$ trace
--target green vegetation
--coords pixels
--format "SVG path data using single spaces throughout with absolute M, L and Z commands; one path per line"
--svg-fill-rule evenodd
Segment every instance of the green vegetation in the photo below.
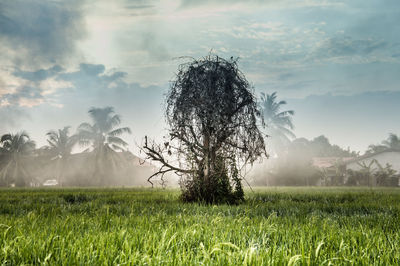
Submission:
M 15 189 L 0 189 L 0 261 L 5 265 L 32 264 L 94 265 L 107 264 L 149 265 L 170 264 L 198 265 L 203 264 L 227 265 L 231 264 L 272 265 L 391 265 L 400 263 L 400 190 L 393 188 L 262 188 L 246 193 L 246 202 L 239 205 L 205 205 L 180 202 L 178 190 L 114 189 Z

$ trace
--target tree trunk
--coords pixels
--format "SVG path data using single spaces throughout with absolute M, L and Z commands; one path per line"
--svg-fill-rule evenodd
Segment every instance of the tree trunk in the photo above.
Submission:
M 210 155 L 210 137 L 208 133 L 205 133 L 204 136 L 204 142 L 203 144 L 205 152 L 204 163 L 204 179 L 207 189 L 209 185 L 211 160 Z

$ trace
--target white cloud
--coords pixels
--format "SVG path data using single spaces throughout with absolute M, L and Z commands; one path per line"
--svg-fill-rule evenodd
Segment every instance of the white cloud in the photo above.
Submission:
M 57 80 L 56 78 L 52 77 L 51 78 L 41 81 L 39 85 L 42 91 L 42 95 L 45 96 L 50 96 L 56 93 L 60 89 L 69 88 L 73 87 L 73 84 L 70 82 L 62 80 Z

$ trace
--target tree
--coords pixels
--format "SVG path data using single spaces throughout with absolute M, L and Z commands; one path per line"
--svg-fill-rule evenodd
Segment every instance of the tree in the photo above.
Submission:
M 329 139 L 323 135 L 317 137 L 310 141 L 309 142 L 309 147 L 308 147 L 313 158 L 314 157 L 357 157 L 358 153 L 354 151 L 351 151 L 348 147 L 347 149 L 343 149 L 337 145 L 333 144 L 334 145 L 330 144 L 330 143 Z
M 47 133 L 48 139 L 47 139 L 49 151 L 53 157 L 53 160 L 56 160 L 57 164 L 57 176 L 58 184 L 62 185 L 64 181 L 64 173 L 66 168 L 68 157 L 71 153 L 73 147 L 77 142 L 77 135 L 69 136 L 69 131 L 70 127 L 67 126 L 57 131 L 52 130 Z
M 292 117 L 294 114 L 294 110 L 281 111 L 282 106 L 286 104 L 286 101 L 281 101 L 277 102 L 277 96 L 275 91 L 274 93 L 270 94 L 261 93 L 261 102 L 260 102 L 265 122 L 267 126 L 267 133 L 270 137 L 270 145 L 271 149 L 275 154 L 279 154 L 283 147 L 290 143 L 291 139 L 295 138 L 295 135 L 292 131 L 294 127 L 292 121 Z
M 379 145 L 372 144 L 370 145 L 369 145 L 367 150 L 366 153 L 367 154 L 372 154 L 384 151 L 388 149 L 389 148 L 385 145 L 383 145 L 377 144 Z
M 106 107 L 104 108 L 91 108 L 88 112 L 92 120 L 93 124 L 87 123 L 82 123 L 78 128 L 78 134 L 79 143 L 83 146 L 87 146 L 91 144 L 93 153 L 94 167 L 93 176 L 97 178 L 97 184 L 100 185 L 106 184 L 105 178 L 107 173 L 111 172 L 118 162 L 115 155 L 115 151 L 124 151 L 128 144 L 119 136 L 125 133 L 131 133 L 130 127 L 125 127 L 115 128 L 121 124 L 121 119 L 119 115 L 115 114 L 113 107 Z
M 26 157 L 32 153 L 35 148 L 35 142 L 30 139 L 29 135 L 25 132 L 14 134 L 6 134 L 1 137 L 0 142 L 1 143 L 0 152 L 3 158 L 4 164 L 0 172 L 1 182 L 2 183 L 7 186 L 11 185 L 13 183 L 17 186 L 25 186 L 27 182 L 28 173 L 25 169 L 23 161 Z
M 387 164 L 383 167 L 377 160 L 376 162 L 378 168 L 374 174 L 374 176 L 376 180 L 376 184 L 379 186 L 392 186 L 397 187 L 399 183 L 399 177 L 396 173 L 396 169 L 395 171 L 390 164 Z
M 368 151 L 367 149 L 366 154 L 371 154 L 384 151 L 388 149 L 400 149 L 400 139 L 396 134 L 390 133 L 388 138 L 380 143 L 383 143 L 381 144 L 376 145 L 372 144 L 368 146 Z
M 217 56 L 210 55 L 202 59 L 197 60 L 181 65 L 167 96 L 165 116 L 169 129 L 169 133 L 164 144 L 149 143 L 146 136 L 143 148 L 149 159 L 156 161 L 161 164 L 159 171 L 147 179 L 151 182 L 151 178 L 157 174 L 162 175 L 169 172 L 174 172 L 181 176 L 182 200 L 187 201 L 201 201 L 209 203 L 227 202 L 231 203 L 243 200 L 244 196 L 241 183 L 240 167 L 253 162 L 262 155 L 266 154 L 263 136 L 258 127 L 257 122 L 262 119 L 255 97 L 248 82 L 243 74 L 238 68 L 236 60 L 225 60 Z
M 394 149 L 400 149 L 400 139 L 396 134 L 390 133 L 388 138 L 387 139 L 387 140 L 382 141 L 382 144 L 386 146 L 387 148 Z

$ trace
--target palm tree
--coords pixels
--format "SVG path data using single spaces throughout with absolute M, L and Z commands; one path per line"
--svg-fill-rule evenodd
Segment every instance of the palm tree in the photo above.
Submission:
M 64 182 L 64 178 L 63 178 L 68 157 L 71 153 L 73 147 L 77 142 L 77 135 L 69 136 L 69 131 L 70 127 L 67 126 L 57 131 L 52 130 L 47 133 L 48 139 L 47 138 L 48 146 L 49 153 L 54 156 L 51 160 L 57 160 L 57 180 L 60 185 Z
M 372 144 L 370 145 L 369 145 L 367 150 L 366 153 L 367 154 L 372 154 L 384 151 L 388 149 L 389 148 L 385 145 L 383 145 L 377 144 L 379 145 Z
M 400 149 L 400 139 L 396 134 L 392 133 L 390 133 L 388 138 L 387 139 L 387 140 L 382 141 L 382 144 L 386 146 L 387 148 L 394 149 Z
M 367 149 L 366 154 L 371 154 L 384 151 L 388 149 L 399 149 L 400 151 L 400 139 L 396 134 L 390 133 L 388 139 L 381 142 L 383 144 L 380 144 L 376 145 L 372 144 L 368 146 L 368 151 Z
M 294 110 L 281 111 L 282 106 L 286 104 L 286 101 L 281 101 L 277 102 L 277 96 L 275 91 L 274 93 L 270 94 L 261 93 L 261 109 L 263 112 L 264 120 L 267 126 L 267 133 L 271 138 L 270 144 L 271 150 L 276 155 L 280 153 L 283 148 L 289 143 L 291 138 L 295 138 L 295 135 L 292 131 L 294 128 L 292 121 L 292 117 L 294 114 Z
M 1 145 L 0 150 L 4 164 L 0 172 L 0 178 L 2 183 L 7 186 L 11 185 L 13 183 L 17 186 L 22 186 L 26 185 L 27 172 L 23 160 L 34 151 L 35 147 L 35 142 L 30 139 L 29 135 L 25 132 L 15 134 L 6 134 L 1 137 L 0 141 Z
M 93 175 L 98 177 L 99 184 L 104 184 L 104 177 L 106 172 L 115 168 L 116 161 L 115 158 L 116 151 L 124 151 L 128 144 L 119 136 L 125 133 L 131 133 L 130 127 L 115 128 L 121 124 L 121 119 L 119 115 L 115 114 L 113 107 L 106 107 L 104 108 L 92 108 L 89 110 L 89 114 L 92 120 L 93 124 L 87 123 L 82 123 L 78 128 L 78 133 L 79 143 L 83 146 L 87 146 L 91 144 L 95 162 Z

